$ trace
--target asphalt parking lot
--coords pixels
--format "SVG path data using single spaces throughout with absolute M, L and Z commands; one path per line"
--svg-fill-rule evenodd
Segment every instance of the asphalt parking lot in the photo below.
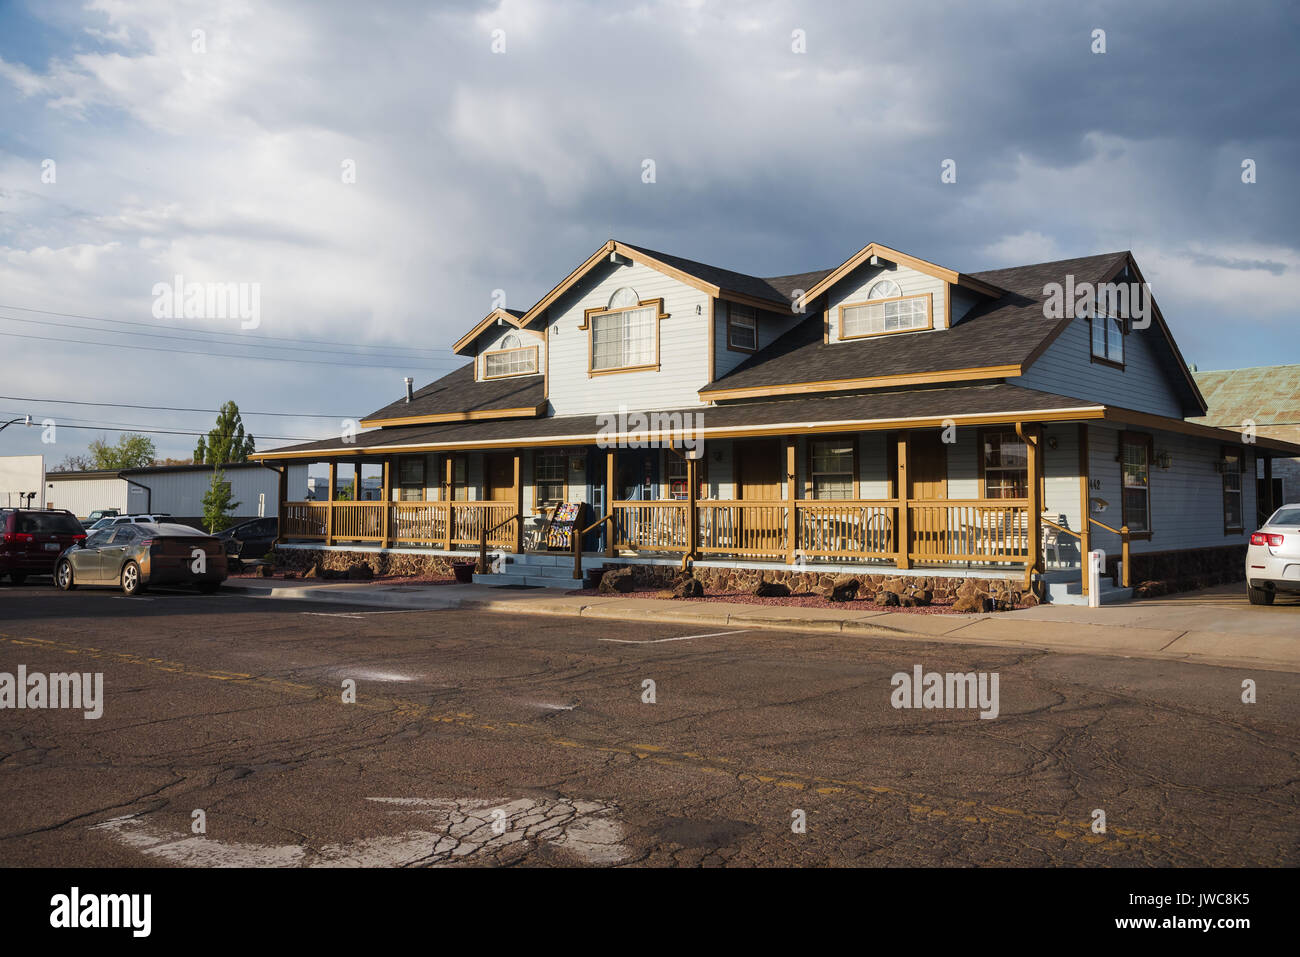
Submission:
M 72 710 L 0 710 L 0 863 L 11 865 L 739 865 L 1296 865 L 1300 841 L 1299 674 L 1019 649 L 737 629 L 699 633 L 678 625 L 439 611 L 390 611 L 340 605 L 160 591 L 129 599 L 109 590 L 59 593 L 41 582 L 0 586 L 0 672 L 103 672 L 104 715 L 93 721 Z M 987 721 L 971 709 L 895 709 L 891 675 L 923 671 L 998 673 L 999 716 Z M 1246 679 L 1256 682 L 1256 704 L 1241 701 Z M 355 683 L 355 703 L 343 701 L 346 683 Z

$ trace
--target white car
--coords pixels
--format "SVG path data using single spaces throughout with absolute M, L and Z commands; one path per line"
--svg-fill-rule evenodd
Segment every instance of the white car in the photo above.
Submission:
M 96 531 L 119 524 L 136 523 L 152 523 L 169 521 L 170 516 L 166 513 L 157 513 L 153 514 L 115 515 L 103 517 L 86 528 L 87 532 Z
M 1251 535 L 1246 558 L 1246 573 L 1249 599 L 1252 604 L 1263 605 L 1272 604 L 1277 591 L 1300 594 L 1300 504 L 1289 504 L 1281 507 L 1267 520 L 1263 527 Z

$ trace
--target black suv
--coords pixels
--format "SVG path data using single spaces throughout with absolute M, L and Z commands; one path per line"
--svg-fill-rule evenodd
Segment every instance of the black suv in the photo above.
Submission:
M 274 518 L 261 518 L 242 523 L 218 533 L 215 537 L 223 541 L 227 556 L 250 560 L 263 557 L 274 547 L 278 534 L 278 520 Z
M 0 509 L 0 578 L 7 574 L 14 584 L 22 584 L 29 575 L 50 575 L 60 554 L 67 548 L 86 539 L 86 533 L 73 513 L 67 510 L 12 508 Z

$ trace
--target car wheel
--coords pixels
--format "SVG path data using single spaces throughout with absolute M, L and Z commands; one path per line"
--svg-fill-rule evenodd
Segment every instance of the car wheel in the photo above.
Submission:
M 26 573 L 10 573 L 10 579 L 14 585 L 22 585 L 25 581 L 27 577 Z
M 139 566 L 133 561 L 128 561 L 123 567 L 121 575 L 121 587 L 124 594 L 130 596 L 138 594 L 143 588 Z
M 73 571 L 70 562 L 66 560 L 61 561 L 56 569 L 54 578 L 55 586 L 61 590 L 68 591 L 73 590 L 76 586 Z
M 1250 603 L 1254 605 L 1272 605 L 1275 597 L 1275 592 L 1268 589 L 1248 586 L 1248 594 Z

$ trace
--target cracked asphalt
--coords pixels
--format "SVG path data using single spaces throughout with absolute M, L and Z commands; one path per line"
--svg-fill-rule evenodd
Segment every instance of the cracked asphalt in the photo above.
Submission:
M 41 583 L 0 587 L 0 672 L 103 672 L 106 704 L 98 721 L 67 710 L 0 710 L 0 866 L 641 866 L 1055 866 L 1294 866 L 1300 859 L 1299 675 L 1173 662 L 769 631 L 693 636 L 688 626 L 432 611 L 395 612 L 238 596 L 156 592 L 134 601 L 104 590 L 60 593 Z M 1000 716 L 982 721 L 975 710 L 897 710 L 890 705 L 892 674 L 925 671 L 999 673 Z M 1256 681 L 1258 703 L 1242 703 L 1242 680 Z M 343 702 L 344 682 L 355 682 L 356 703 Z M 1105 834 L 1092 829 L 1097 810 L 1105 812 Z M 644 702 L 646 680 L 654 681 L 654 703 Z

